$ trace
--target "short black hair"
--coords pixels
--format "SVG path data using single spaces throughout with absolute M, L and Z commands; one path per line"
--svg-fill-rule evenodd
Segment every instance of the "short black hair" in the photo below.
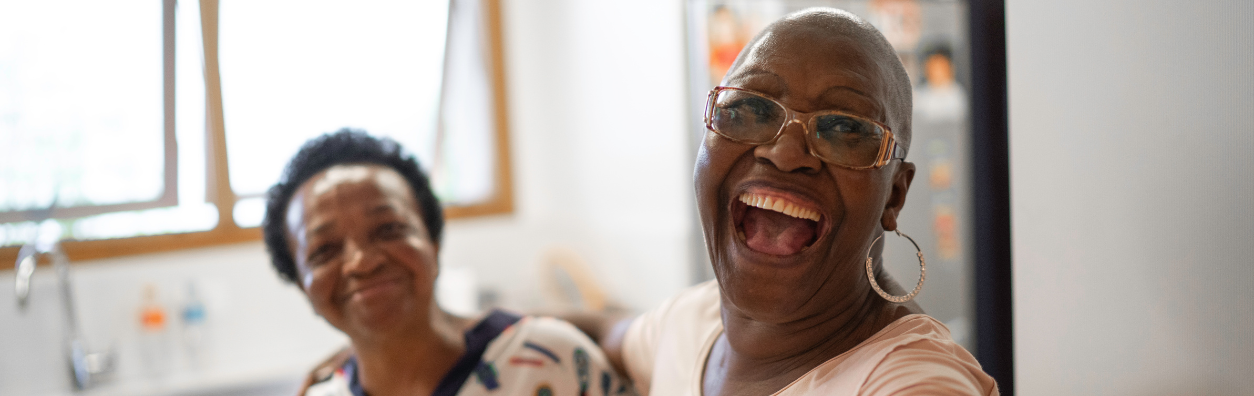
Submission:
M 432 190 L 427 176 L 420 167 L 413 155 L 406 153 L 398 143 L 388 138 L 374 138 L 364 131 L 344 128 L 335 132 L 322 135 L 305 143 L 289 162 L 283 172 L 278 183 L 271 187 L 266 194 L 266 214 L 262 225 L 265 243 L 273 265 L 280 277 L 289 282 L 300 284 L 294 258 L 288 243 L 286 218 L 289 202 L 303 183 L 319 173 L 333 166 L 344 164 L 377 164 L 393 169 L 405 179 L 411 188 L 431 240 L 438 245 L 441 239 L 444 220 L 441 206 Z

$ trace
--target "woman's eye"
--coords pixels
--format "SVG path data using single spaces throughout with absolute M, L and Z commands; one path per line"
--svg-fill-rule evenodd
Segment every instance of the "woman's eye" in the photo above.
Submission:
M 398 222 L 394 222 L 381 225 L 376 230 L 376 235 L 382 239 L 391 239 L 407 236 L 409 228 L 406 224 Z
M 771 122 L 775 117 L 775 109 L 773 105 L 764 99 L 758 98 L 751 98 L 743 101 L 743 107 L 754 115 L 754 120 L 760 123 Z
M 837 139 L 849 141 L 850 140 L 859 140 L 872 137 L 870 129 L 865 123 L 851 117 L 839 116 L 828 116 L 820 118 L 817 122 L 816 129 L 817 136 L 824 140 L 833 140 Z
M 737 100 L 720 108 L 720 113 L 726 117 L 731 121 L 738 121 L 744 123 L 765 123 L 772 122 L 777 118 L 776 107 L 770 102 L 764 99 L 758 98 L 747 98 L 745 99 Z
M 312 250 L 307 257 L 307 262 L 311 267 L 323 264 L 331 260 L 339 252 L 339 244 L 331 243 L 327 243 L 325 244 L 319 245 Z

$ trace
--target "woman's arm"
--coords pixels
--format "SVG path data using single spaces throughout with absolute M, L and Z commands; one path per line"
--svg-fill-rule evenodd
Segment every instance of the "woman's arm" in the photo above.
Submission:
M 635 318 L 623 310 L 608 310 L 601 312 L 582 311 L 576 312 L 570 312 L 552 316 L 569 322 L 598 344 L 610 362 L 618 372 L 623 374 L 627 373 L 623 362 L 622 353 L 623 339 L 628 329 Z
M 351 345 L 347 345 L 317 365 L 309 372 L 297 393 L 297 396 L 301 396 L 305 395 L 309 388 L 314 384 L 324 380 L 331 376 L 337 369 L 343 366 L 354 353 Z

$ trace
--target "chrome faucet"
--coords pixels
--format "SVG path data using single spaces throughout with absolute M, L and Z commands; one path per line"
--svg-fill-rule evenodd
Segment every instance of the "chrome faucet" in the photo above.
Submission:
M 72 294 L 72 288 L 69 271 L 69 261 L 61 247 L 59 237 L 47 237 L 40 235 L 33 244 L 25 244 L 19 251 L 16 264 L 16 280 L 15 289 L 18 305 L 23 312 L 29 304 L 31 279 L 40 256 L 49 256 L 58 278 L 58 284 L 66 325 L 64 336 L 74 389 L 83 390 L 92 385 L 98 377 L 112 370 L 114 354 L 109 352 L 89 353 L 80 332 L 76 309 Z

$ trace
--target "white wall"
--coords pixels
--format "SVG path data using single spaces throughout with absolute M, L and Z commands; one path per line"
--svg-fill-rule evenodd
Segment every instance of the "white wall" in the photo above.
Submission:
M 515 214 L 449 222 L 441 254 L 444 267 L 470 268 L 481 285 L 498 290 L 507 306 L 525 309 L 540 305 L 537 267 L 542 252 L 553 246 L 569 247 L 584 256 L 612 295 L 631 308 L 651 308 L 687 284 L 691 265 L 692 200 L 683 81 L 682 1 L 505 0 L 503 12 L 515 185 Z M 74 266 L 79 307 L 89 342 L 117 347 L 127 367 L 114 382 L 146 382 L 138 388 L 106 387 L 96 394 L 162 394 L 191 385 L 211 385 L 215 381 L 261 381 L 270 377 L 287 378 L 306 369 L 343 342 L 343 337 L 313 315 L 297 289 L 282 284 L 272 273 L 260 242 L 207 249 L 104 260 Z M 223 361 L 244 362 L 238 367 L 214 367 L 193 375 L 179 371 L 160 380 L 143 380 L 134 360 L 134 319 L 143 283 L 157 283 L 176 305 L 183 285 L 191 279 L 210 289 L 209 313 L 215 335 L 212 346 Z M 10 293 L 0 286 L 0 366 L 0 394 L 43 394 L 69 391 L 58 340 L 60 332 L 53 273 L 43 268 L 36 276 L 35 304 L 27 315 L 18 313 Z M 0 285 L 12 285 L 13 271 L 0 271 Z
M 481 281 L 520 301 L 530 297 L 535 265 L 543 249 L 556 245 L 569 246 L 585 256 L 600 274 L 600 279 L 630 307 L 649 308 L 687 284 L 691 258 L 689 236 L 692 229 L 691 169 L 686 138 L 682 16 L 682 2 L 669 1 L 505 0 L 504 17 L 516 188 L 516 214 L 503 218 L 455 222 L 448 228 L 442 260 L 450 264 L 465 263 L 476 266 Z
M 1254 4 L 1248 1 L 1176 1 L 1007 0 L 1007 29 L 1012 201 L 1016 387 L 1020 395 L 1221 395 L 1254 394 L 1254 295 L 1254 209 L 1254 92 Z

